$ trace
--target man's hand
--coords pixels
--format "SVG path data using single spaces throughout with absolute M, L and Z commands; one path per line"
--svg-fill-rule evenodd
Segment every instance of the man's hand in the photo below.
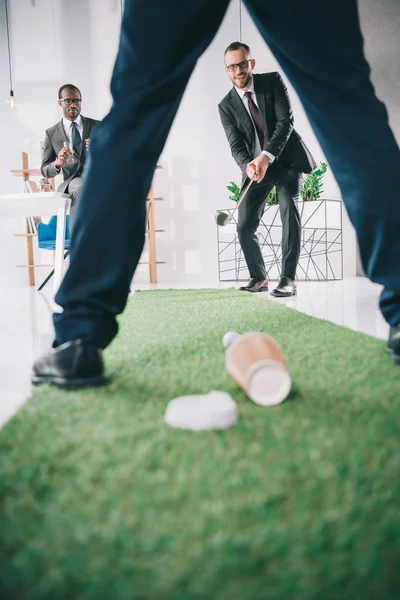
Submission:
M 85 141 L 86 151 L 89 151 L 91 142 L 91 139 L 90 138 L 86 138 Z
M 256 175 L 256 180 L 259 184 L 263 179 L 268 168 L 270 163 L 270 158 L 265 154 L 261 154 L 254 159 L 247 165 L 246 172 L 247 176 L 251 179 Z
M 71 153 L 70 151 L 67 147 L 63 147 L 58 154 L 57 159 L 55 163 L 55 166 L 60 168 L 64 165 L 67 159 L 68 155 L 72 154 Z

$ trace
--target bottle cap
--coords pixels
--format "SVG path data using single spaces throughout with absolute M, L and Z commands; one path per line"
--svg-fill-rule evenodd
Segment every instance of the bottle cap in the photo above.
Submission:
M 233 342 L 233 341 L 239 337 L 241 335 L 234 331 L 228 331 L 223 337 L 223 341 L 222 339 L 223 346 L 227 349 Z
M 195 431 L 204 430 L 218 430 L 225 429 L 235 424 L 237 417 L 237 406 L 228 393 L 214 390 L 204 395 L 195 395 L 179 397 L 170 401 L 167 407 L 164 418 L 165 423 L 174 428 L 186 429 Z

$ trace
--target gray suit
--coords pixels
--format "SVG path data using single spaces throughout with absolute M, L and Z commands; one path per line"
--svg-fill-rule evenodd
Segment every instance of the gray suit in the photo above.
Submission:
M 63 147 L 64 142 L 70 143 L 63 127 L 63 120 L 46 130 L 44 143 L 43 154 L 41 169 L 42 175 L 47 178 L 52 178 L 57 176 L 58 172 L 55 166 L 58 154 Z M 82 148 L 79 160 L 71 164 L 66 164 L 62 167 L 62 171 L 64 179 L 63 183 L 59 186 L 58 191 L 68 193 L 68 187 L 71 181 L 77 177 L 80 177 L 86 157 L 86 152 L 85 139 L 91 137 L 95 128 L 100 121 L 81 116 L 83 125 Z
M 59 192 L 69 193 L 71 197 L 70 224 L 71 230 L 73 225 L 81 183 L 81 178 L 86 156 L 86 148 L 85 139 L 90 138 L 99 121 L 81 116 L 83 128 L 82 143 L 81 153 L 79 159 L 70 164 L 64 164 L 62 170 L 64 181 L 58 188 Z M 62 120 L 44 132 L 45 136 L 41 169 L 42 175 L 47 178 L 52 178 L 59 175 L 55 165 L 58 154 L 63 147 L 65 142 L 69 143 L 69 140 L 65 132 Z

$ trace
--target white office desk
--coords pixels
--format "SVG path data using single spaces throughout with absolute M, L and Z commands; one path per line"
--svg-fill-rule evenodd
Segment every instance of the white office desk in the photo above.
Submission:
M 71 201 L 69 195 L 56 192 L 45 192 L 43 193 L 22 193 L 16 194 L 0 195 L 0 218 L 20 216 L 25 217 L 57 214 L 56 244 L 55 251 L 55 265 L 54 270 L 53 293 L 55 294 L 61 282 L 63 274 L 64 262 L 63 257 L 64 251 L 66 224 L 66 216 L 69 209 Z

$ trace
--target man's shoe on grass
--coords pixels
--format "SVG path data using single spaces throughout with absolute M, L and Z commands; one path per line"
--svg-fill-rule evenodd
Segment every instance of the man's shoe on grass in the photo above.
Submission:
M 48 383 L 64 389 L 75 389 L 79 388 L 104 385 L 108 382 L 108 378 L 104 373 L 104 365 L 101 349 L 88 344 L 83 340 L 74 340 L 51 349 L 45 354 L 38 358 L 33 365 L 32 384 L 37 385 L 44 383 Z
M 395 326 L 391 326 L 390 329 L 388 343 L 387 341 L 386 351 L 392 355 L 393 360 L 396 364 L 400 365 L 400 325 Z

